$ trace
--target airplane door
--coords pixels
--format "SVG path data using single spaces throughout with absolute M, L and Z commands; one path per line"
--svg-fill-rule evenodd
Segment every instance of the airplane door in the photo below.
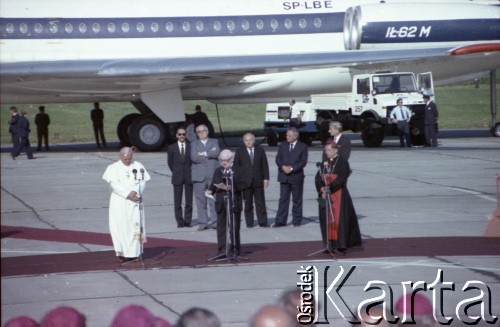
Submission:
M 417 79 L 418 87 L 419 91 L 425 94 L 429 94 L 433 99 L 434 97 L 434 90 L 432 74 L 431 72 L 427 72 L 425 73 L 421 73 L 417 75 Z

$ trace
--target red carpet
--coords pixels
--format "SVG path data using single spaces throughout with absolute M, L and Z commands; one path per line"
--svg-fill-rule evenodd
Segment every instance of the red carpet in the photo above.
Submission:
M 366 239 L 362 246 L 350 249 L 345 256 L 337 256 L 337 260 L 348 259 L 384 257 L 417 256 L 453 256 L 496 255 L 500 254 L 500 237 L 425 237 L 416 238 Z M 141 264 L 137 262 L 120 265 L 113 251 L 96 252 L 10 257 L 1 259 L 1 276 L 34 275 L 67 272 L 94 271 L 101 271 L 121 269 L 142 269 Z M 170 268 L 186 266 L 193 267 L 228 263 L 224 261 L 215 262 L 207 260 L 216 254 L 216 245 L 199 242 L 163 239 L 148 237 L 143 256 L 145 268 L 156 268 L 161 267 Z M 308 256 L 321 248 L 321 241 L 302 242 L 242 244 L 242 255 L 249 259 L 242 263 L 301 261 L 323 259 L 329 259 L 330 255 L 320 253 Z M 6 226 L 1 226 L 1 238 L 12 238 L 88 244 L 111 245 L 110 234 L 58 230 L 53 230 Z

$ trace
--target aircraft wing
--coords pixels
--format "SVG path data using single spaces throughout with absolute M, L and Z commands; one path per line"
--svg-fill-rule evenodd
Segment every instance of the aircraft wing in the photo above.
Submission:
M 237 85 L 243 83 L 261 83 L 273 79 L 276 88 L 281 86 L 272 73 L 336 67 L 346 67 L 364 71 L 382 70 L 397 67 L 405 67 L 414 63 L 427 68 L 433 63 L 462 59 L 485 63 L 499 62 L 500 51 L 500 43 L 489 43 L 462 47 L 453 49 L 446 47 L 415 49 L 383 50 L 365 50 L 317 53 L 304 53 L 273 55 L 171 58 L 120 60 L 100 60 L 6 63 L 0 66 L 2 103 L 28 103 L 32 101 L 30 94 L 52 96 L 52 100 L 43 102 L 62 102 L 73 97 L 82 97 L 82 102 L 86 95 L 94 98 L 98 96 L 123 99 L 122 95 L 180 87 L 186 89 L 207 86 Z M 439 74 L 434 73 L 435 79 L 439 79 Z M 268 91 L 273 87 L 268 85 Z

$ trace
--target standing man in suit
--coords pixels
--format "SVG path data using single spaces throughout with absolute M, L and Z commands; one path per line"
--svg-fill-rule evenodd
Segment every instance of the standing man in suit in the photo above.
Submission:
M 49 151 L 48 138 L 48 127 L 50 123 L 50 119 L 49 115 L 45 112 L 45 106 L 39 106 L 38 109 L 39 109 L 39 113 L 35 115 L 35 124 L 37 128 L 37 137 L 38 145 L 37 150 L 40 151 L 42 150 L 42 138 L 43 138 L 46 152 L 47 151 Z
M 287 142 L 282 142 L 279 146 L 276 158 L 276 163 L 278 167 L 278 182 L 280 182 L 280 196 L 277 214 L 275 222 L 271 227 L 281 227 L 286 226 L 288 217 L 290 199 L 290 195 L 293 197 L 292 202 L 292 222 L 294 227 L 300 227 L 303 216 L 303 209 L 302 205 L 303 199 L 303 188 L 305 175 L 303 170 L 307 163 L 308 157 L 308 149 L 306 144 L 298 140 L 299 136 L 298 130 L 294 127 L 289 127 L 286 133 L 286 138 Z
M 253 203 L 255 198 L 256 215 L 258 223 L 260 227 L 269 227 L 265 199 L 265 195 L 264 188 L 267 188 L 269 184 L 269 169 L 267 157 L 263 148 L 255 145 L 255 136 L 251 133 L 246 133 L 243 138 L 245 146 L 237 149 L 235 154 L 234 165 L 238 170 L 246 172 L 242 176 L 242 184 L 244 184 L 243 194 L 245 219 L 247 227 L 250 228 L 254 226 Z
M 346 161 L 348 161 L 350 156 L 351 150 L 351 143 L 349 139 L 342 135 L 342 124 L 337 121 L 333 121 L 329 123 L 329 130 L 330 138 L 326 141 L 340 146 L 338 150 L 338 155 L 342 157 Z M 323 152 L 323 162 L 327 158 Z
M 167 162 L 172 174 L 171 181 L 174 191 L 174 200 L 175 220 L 176 218 L 178 228 L 187 227 L 191 227 L 193 194 L 193 187 L 191 179 L 191 161 L 190 154 L 191 149 L 190 145 L 186 140 L 186 130 L 183 128 L 178 128 L 176 135 L 178 140 L 176 143 L 172 144 L 168 147 L 168 155 Z M 185 195 L 185 201 L 184 216 L 183 218 L 182 204 L 183 190 Z
M 104 148 L 106 148 L 106 140 L 105 140 L 103 123 L 104 117 L 104 111 L 99 107 L 99 103 L 95 101 L 94 105 L 94 109 L 91 110 L 91 118 L 93 125 L 94 132 L 96 143 L 98 148 L 102 147 L 101 146 L 99 139 L 99 135 Z
M 219 145 L 217 140 L 208 138 L 208 130 L 207 126 L 202 124 L 196 127 L 196 131 L 198 139 L 191 144 L 191 150 L 190 155 L 192 163 L 191 170 L 194 193 L 197 209 L 199 226 L 197 230 L 202 231 L 215 226 L 217 217 L 215 210 L 215 205 L 214 200 L 209 199 L 205 196 L 205 192 L 210 189 L 215 169 L 219 166 L 218 157 L 220 153 Z
M 423 98 L 425 105 L 425 112 L 424 116 L 425 130 L 426 146 L 436 147 L 438 146 L 437 139 L 437 134 L 438 112 L 437 107 L 434 101 L 430 100 L 430 95 L 424 93 Z

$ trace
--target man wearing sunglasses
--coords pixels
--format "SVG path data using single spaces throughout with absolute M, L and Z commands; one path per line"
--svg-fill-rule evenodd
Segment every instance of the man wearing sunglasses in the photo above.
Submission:
M 178 228 L 191 227 L 193 194 L 193 187 L 191 177 L 191 160 L 190 156 L 191 150 L 191 145 L 186 140 L 186 130 L 183 128 L 178 128 L 176 135 L 178 141 L 176 143 L 169 145 L 167 155 L 168 153 L 167 162 L 172 173 L 171 182 L 173 186 L 174 194 L 174 205 L 175 217 Z M 183 193 L 185 194 L 185 199 L 184 214 L 183 216 L 182 203 Z

